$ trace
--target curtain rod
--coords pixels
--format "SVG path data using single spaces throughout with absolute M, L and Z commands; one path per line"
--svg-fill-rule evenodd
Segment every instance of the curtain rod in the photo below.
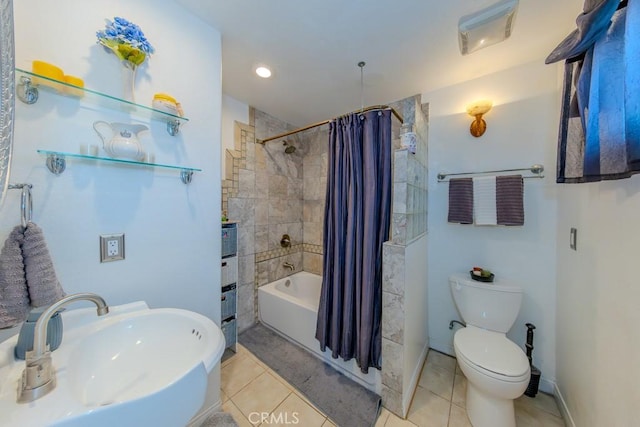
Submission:
M 343 117 L 349 114 L 358 113 L 363 113 L 367 111 L 389 109 L 402 125 L 404 122 L 402 118 L 394 108 L 386 105 L 375 105 L 373 106 L 367 107 L 338 117 L 330 120 L 326 120 L 308 125 L 298 129 L 290 131 L 271 137 L 261 140 L 255 140 L 259 143 L 265 145 L 267 142 L 294 134 L 330 123 L 340 117 Z
M 526 176 L 522 178 L 544 178 L 544 166 L 540 164 L 535 164 L 528 168 L 507 169 L 476 172 L 449 173 L 438 173 L 437 178 L 438 182 L 443 182 L 447 176 L 470 175 L 484 174 L 491 173 L 511 172 L 522 171 L 529 171 L 535 175 L 531 176 Z

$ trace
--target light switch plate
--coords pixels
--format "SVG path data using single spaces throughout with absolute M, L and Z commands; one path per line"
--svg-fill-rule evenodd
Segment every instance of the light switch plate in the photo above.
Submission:
M 571 228 L 570 231 L 570 249 L 577 251 L 577 229 L 575 228 Z
M 124 236 L 123 232 L 122 234 L 100 235 L 100 260 L 102 263 L 120 260 L 124 260 L 125 256 Z

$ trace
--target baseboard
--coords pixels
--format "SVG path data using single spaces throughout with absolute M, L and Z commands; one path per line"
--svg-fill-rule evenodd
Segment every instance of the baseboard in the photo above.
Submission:
M 434 339 L 430 337 L 429 340 L 430 348 L 442 353 L 455 357 L 455 351 L 451 340 L 446 341 L 442 340 Z
M 414 394 L 416 388 L 426 359 L 429 348 L 429 341 L 427 341 L 424 346 L 419 358 L 419 362 L 416 366 L 413 373 L 410 381 L 409 386 L 403 393 L 402 400 L 402 404 L 403 416 L 406 417 Z
M 556 398 L 559 408 L 564 420 L 568 427 L 577 427 L 572 417 L 568 407 L 564 398 L 560 390 L 556 384 L 554 384 L 554 391 L 553 393 Z
M 191 419 L 187 425 L 187 427 L 199 427 L 204 421 L 207 417 L 213 413 L 222 411 L 222 403 L 220 399 L 217 402 L 205 410 L 200 413 L 195 417 Z
M 547 379 L 543 376 L 542 376 L 540 380 L 539 386 L 539 390 L 547 394 L 554 395 L 555 395 L 556 385 L 554 381 Z

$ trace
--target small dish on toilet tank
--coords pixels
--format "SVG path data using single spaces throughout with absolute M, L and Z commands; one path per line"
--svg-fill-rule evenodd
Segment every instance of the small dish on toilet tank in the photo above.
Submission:
M 472 269 L 469 273 L 470 273 L 471 280 L 472 279 L 476 281 L 485 282 L 493 282 L 494 280 L 495 275 L 494 274 L 489 272 L 489 275 L 476 275 Z

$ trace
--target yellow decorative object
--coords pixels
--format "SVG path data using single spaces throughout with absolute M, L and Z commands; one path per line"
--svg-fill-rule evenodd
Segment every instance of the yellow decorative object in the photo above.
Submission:
M 84 82 L 82 78 L 68 75 L 64 75 L 64 82 L 71 85 L 75 86 L 79 88 L 84 88 Z M 67 86 L 64 86 L 63 90 L 67 94 L 73 96 L 80 97 L 84 96 L 84 91 L 82 90 Z
M 59 81 L 63 81 L 64 77 L 64 73 L 62 69 L 52 64 L 43 61 L 35 60 L 32 64 L 32 72 L 47 78 Z M 34 77 L 31 82 L 36 85 L 43 85 L 51 87 L 57 90 L 61 90 L 63 86 L 50 81 Z
M 152 108 L 173 115 L 182 117 L 184 114 L 180 103 L 176 99 L 169 95 L 164 93 L 156 93 L 153 98 L 152 103 Z
M 155 93 L 153 99 L 156 100 L 161 100 L 168 101 L 174 104 L 177 104 L 177 100 L 171 96 L 165 93 Z

